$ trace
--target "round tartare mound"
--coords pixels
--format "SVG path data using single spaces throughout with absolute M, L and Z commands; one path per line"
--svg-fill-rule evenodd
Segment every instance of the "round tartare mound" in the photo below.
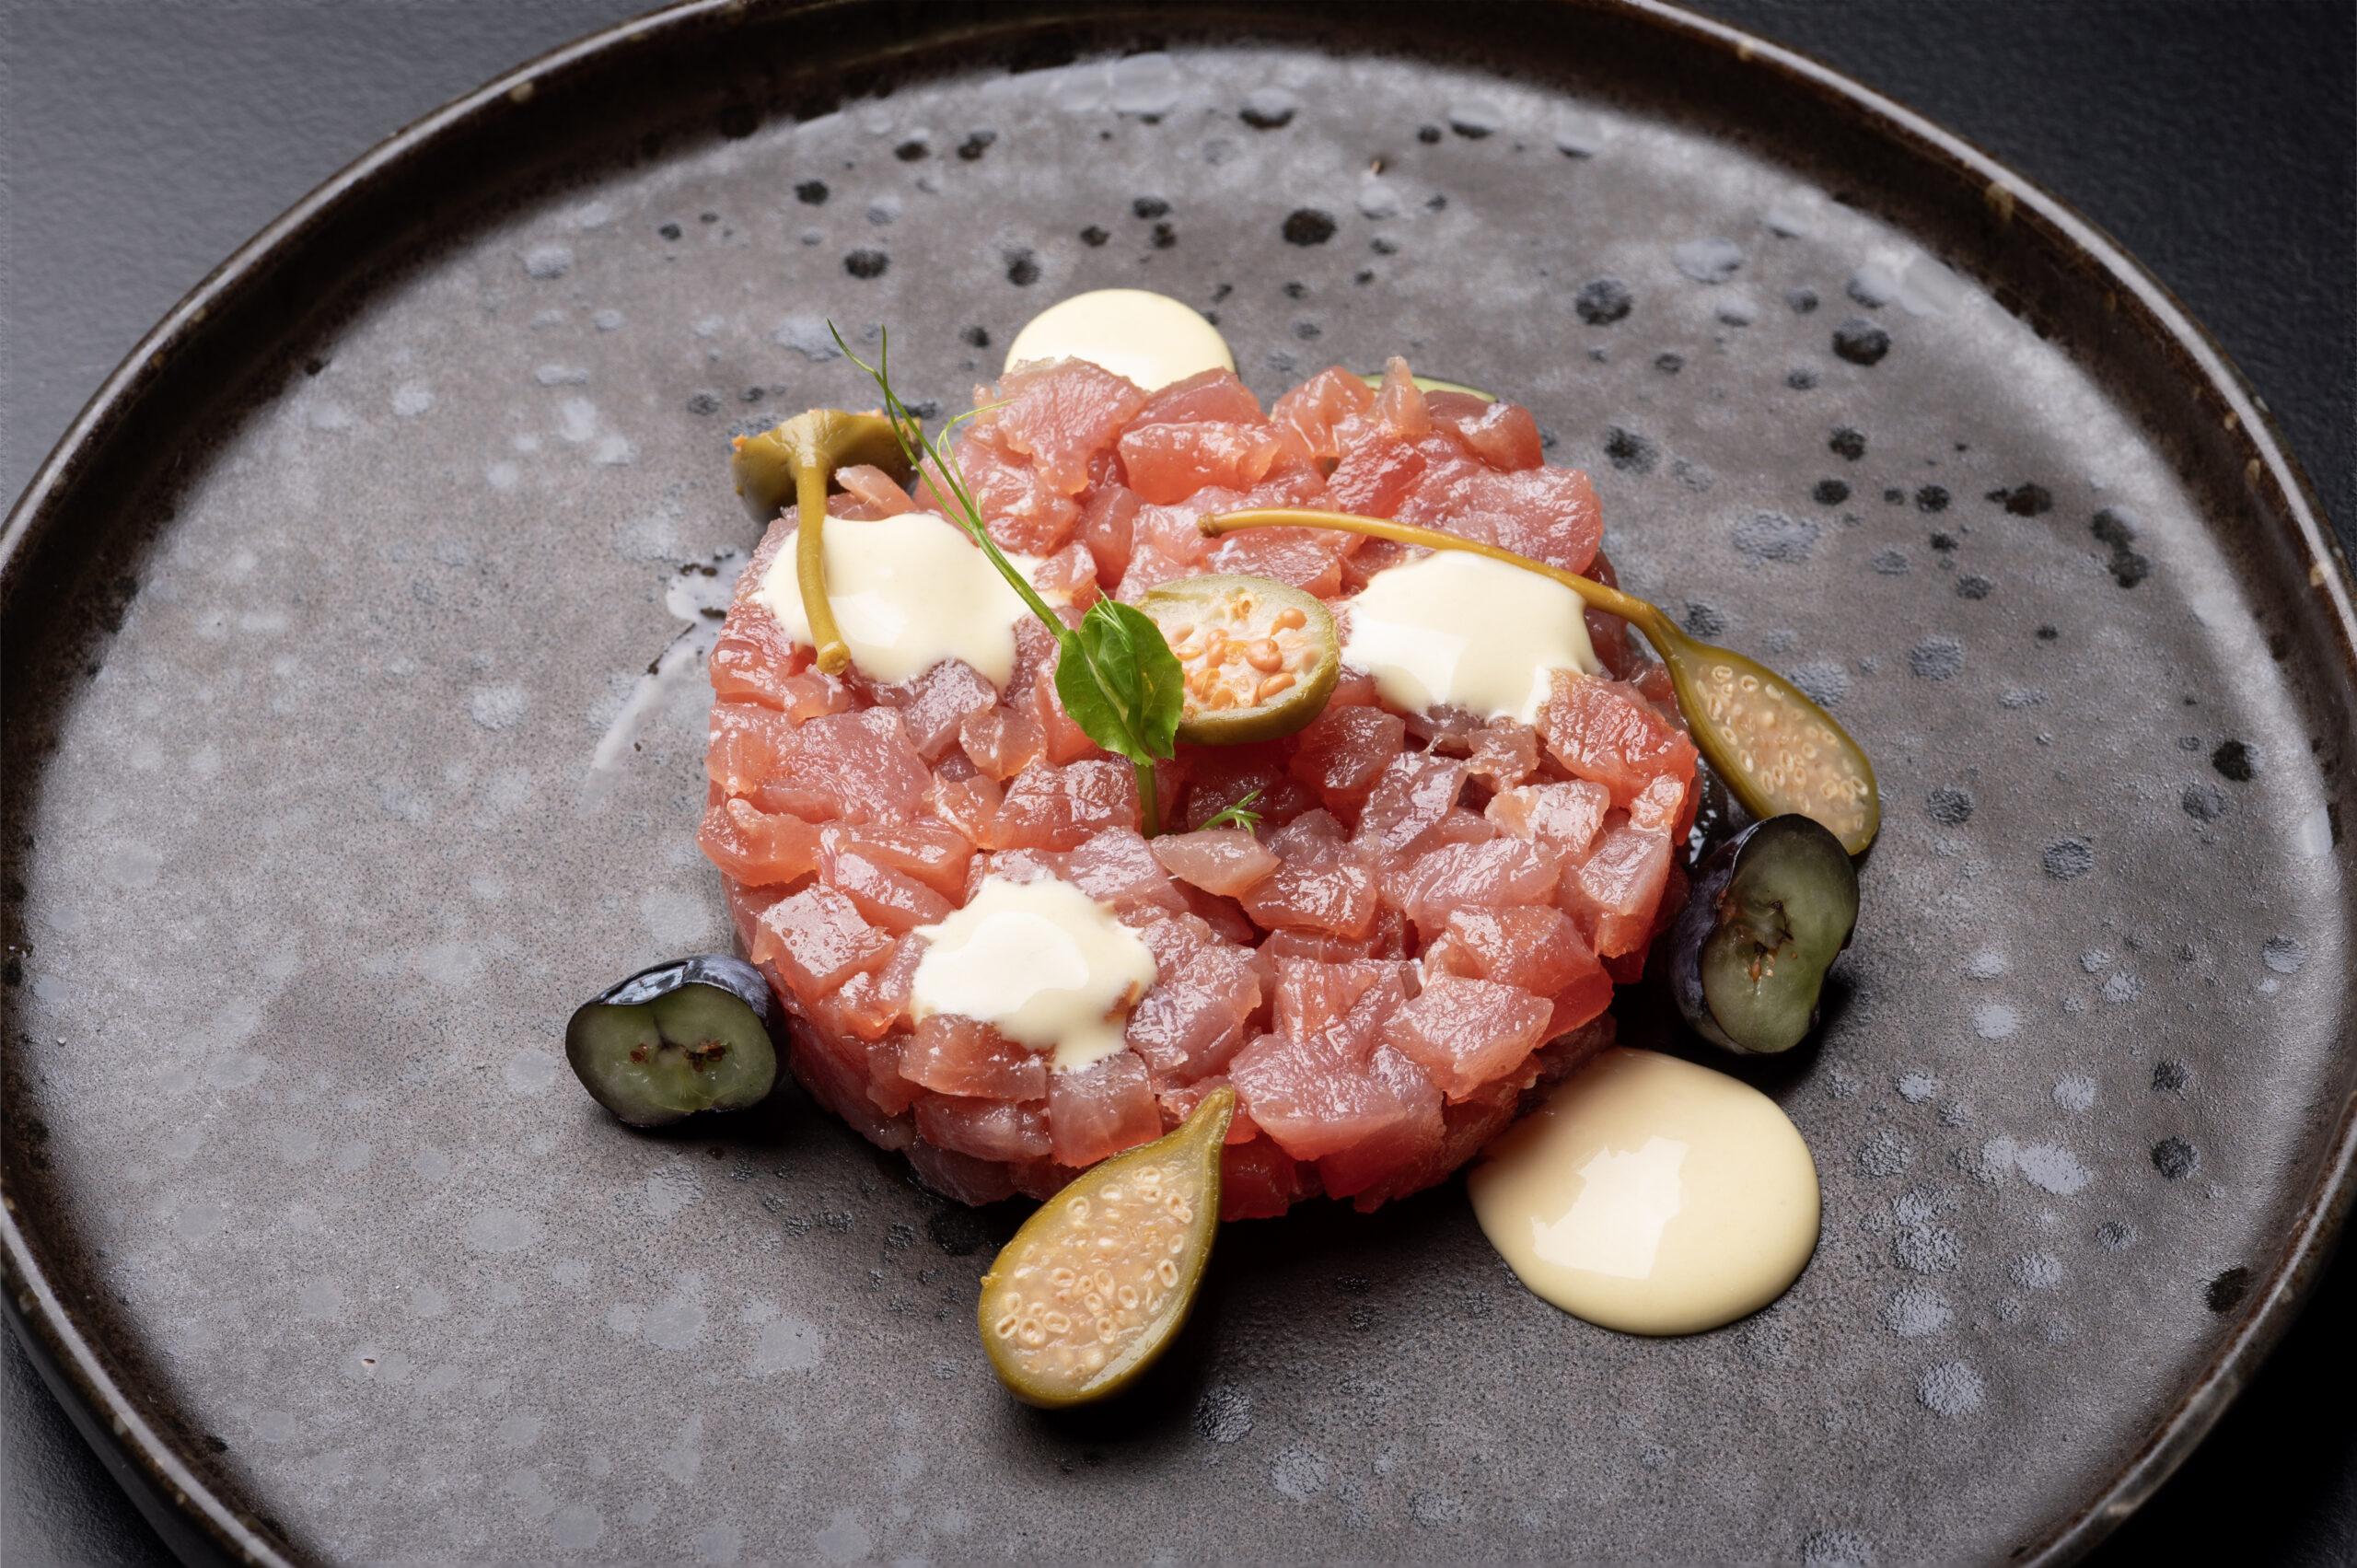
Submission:
M 1631 649 L 1621 622 L 1587 612 L 1602 675 L 1559 674 L 1535 726 L 1455 711 L 1390 712 L 1368 676 L 1346 668 L 1320 716 L 1285 739 L 1234 746 L 1188 746 L 1155 773 L 1165 833 L 1146 840 L 1132 766 L 1092 744 L 1058 702 L 1053 637 L 1026 620 L 1004 690 L 955 659 L 896 685 L 823 674 L 753 595 L 795 523 L 774 522 L 744 573 L 714 652 L 708 805 L 699 842 L 723 873 L 738 938 L 793 1017 L 792 1068 L 811 1095 L 877 1144 L 904 1151 L 929 1187 L 969 1203 L 1052 1193 L 1085 1167 L 1174 1128 L 1213 1086 L 1232 1083 L 1238 1101 L 1225 1153 L 1225 1217 L 1272 1216 L 1321 1193 L 1369 1209 L 1444 1180 L 1507 1124 L 1527 1096 L 1610 1040 L 1613 983 L 1632 981 L 1685 895 L 1678 852 L 1694 814 L 1696 758 L 1663 668 Z M 1372 575 L 1422 552 L 1347 533 L 1272 528 L 1208 540 L 1196 520 L 1245 506 L 1312 506 L 1412 521 L 1608 580 L 1597 505 L 1583 472 L 1544 465 L 1537 425 L 1520 406 L 1416 388 L 1399 360 L 1377 389 L 1339 366 L 1314 377 L 1265 411 L 1233 373 L 1212 371 L 1151 394 L 1090 363 L 1024 366 L 982 389 L 958 447 L 964 478 L 999 544 L 1041 561 L 1032 578 L 1072 623 L 1103 593 L 1132 603 L 1156 584 L 1210 572 L 1259 574 L 1315 593 L 1341 618 Z M 1158 977 L 1127 1015 L 1124 1050 L 1072 1072 L 971 1018 L 909 1013 L 923 937 L 993 877 L 1069 880 L 1140 935 Z M 830 514 L 864 519 L 945 507 L 923 482 L 911 496 L 877 470 L 842 473 Z M 1248 800 L 1256 827 L 1204 826 Z

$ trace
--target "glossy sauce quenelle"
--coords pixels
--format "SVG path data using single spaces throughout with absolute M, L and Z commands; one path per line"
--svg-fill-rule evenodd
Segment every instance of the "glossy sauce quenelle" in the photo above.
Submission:
M 1698 1332 L 1733 1321 L 1771 1302 L 1796 1279 L 1815 1249 L 1819 1225 L 1819 1190 L 1814 1164 L 1800 1133 L 1773 1101 L 1733 1077 L 1659 1053 L 1616 1048 L 1602 1052 L 1500 1139 L 1468 1177 L 1469 1192 L 1482 1229 L 1522 1281 L 1538 1295 L 1583 1319 L 1626 1332 L 1661 1336 Z

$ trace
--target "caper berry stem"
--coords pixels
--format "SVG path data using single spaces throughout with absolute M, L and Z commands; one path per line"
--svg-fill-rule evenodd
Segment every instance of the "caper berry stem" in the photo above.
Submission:
M 1658 607 L 1600 583 L 1490 544 L 1387 519 L 1305 508 L 1252 508 L 1204 517 L 1198 526 L 1210 538 L 1249 528 L 1298 527 L 1351 532 L 1434 550 L 1451 550 L 1480 554 L 1542 575 L 1572 590 L 1586 606 L 1636 624 L 1664 657 L 1696 745 L 1750 814 L 1759 819 L 1796 812 L 1817 820 L 1836 835 L 1848 854 L 1861 854 L 1879 832 L 1879 800 L 1871 761 L 1846 731 L 1788 681 L 1745 656 L 1690 638 Z
M 816 664 L 824 674 L 840 674 L 850 664 L 851 655 L 832 612 L 826 590 L 823 543 L 828 472 L 818 463 L 804 463 L 795 472 L 798 517 L 796 547 L 796 576 L 806 617 L 816 650 Z

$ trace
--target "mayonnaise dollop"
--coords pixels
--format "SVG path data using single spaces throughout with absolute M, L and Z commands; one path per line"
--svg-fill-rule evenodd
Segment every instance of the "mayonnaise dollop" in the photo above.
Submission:
M 1545 1300 L 1599 1326 L 1639 1334 L 1685 1334 L 1717 1327 L 1766 1306 L 1791 1285 L 1811 1256 L 1818 1236 L 1820 1200 L 1816 1168 L 1802 1136 L 1773 1101 L 1735 1078 L 1658 1052 L 1610 1048 L 1556 1088 L 1545 1103 L 1504 1135 L 1468 1176 L 1468 1190 L 1481 1228 L 1521 1280 Z
M 1557 671 L 1594 674 L 1601 668 L 1586 631 L 1583 602 L 1570 588 L 1535 573 L 1464 551 L 1443 551 L 1375 574 L 1363 592 L 1344 605 L 1347 634 L 1341 656 L 1345 665 L 1371 673 L 1387 705 L 1413 714 L 1446 704 L 1491 718 L 1508 717 L 1531 725 L 1545 704 Z
M 912 679 L 946 658 L 960 658 L 1002 690 L 1012 676 L 1016 658 L 1015 625 L 1031 612 L 980 550 L 958 526 L 934 513 L 914 513 L 877 520 L 829 517 L 822 534 L 829 600 L 855 666 L 871 679 L 887 683 Z M 768 567 L 755 596 L 798 645 L 813 645 L 796 575 L 797 529 Z M 1037 562 L 1015 556 L 1017 568 L 1028 571 Z
M 927 945 L 911 981 L 911 1014 L 917 1020 L 935 1014 L 957 1015 L 984 1022 L 1019 1044 L 1054 1052 L 1052 1066 L 1061 1072 L 1085 1067 L 1123 1049 L 1126 1015 L 1156 978 L 1156 965 L 1144 940 L 1071 883 L 1049 878 L 1022 883 L 994 876 L 986 878 L 973 899 L 939 923 L 915 929 Z
M 1064 358 L 1083 358 L 1121 376 L 1148 392 L 1210 369 L 1234 369 L 1233 356 L 1222 335 L 1202 315 L 1178 300 L 1151 291 L 1112 287 L 1067 297 L 1034 318 L 1016 335 L 1005 359 L 1007 370 L 1028 362 Z

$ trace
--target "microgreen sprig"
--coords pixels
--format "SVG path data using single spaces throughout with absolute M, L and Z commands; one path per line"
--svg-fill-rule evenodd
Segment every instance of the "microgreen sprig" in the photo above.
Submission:
M 1263 793 L 1260 787 L 1255 787 L 1240 799 L 1213 815 L 1202 824 L 1204 830 L 1230 827 L 1240 828 L 1248 831 L 1256 830 L 1260 822 L 1262 814 L 1251 808 Z
M 888 332 L 882 335 L 875 366 L 859 358 L 830 321 L 830 330 L 842 353 L 877 382 L 888 418 L 913 469 L 928 479 L 962 528 L 1060 645 L 1055 688 L 1067 714 L 1095 743 L 1132 761 L 1147 837 L 1160 832 L 1154 761 L 1175 755 L 1175 733 L 1183 707 L 1183 670 L 1155 624 L 1139 610 L 1100 597 L 1075 629 L 1067 626 L 991 537 L 948 443 L 951 430 L 983 408 L 958 416 L 929 438 L 888 381 Z

